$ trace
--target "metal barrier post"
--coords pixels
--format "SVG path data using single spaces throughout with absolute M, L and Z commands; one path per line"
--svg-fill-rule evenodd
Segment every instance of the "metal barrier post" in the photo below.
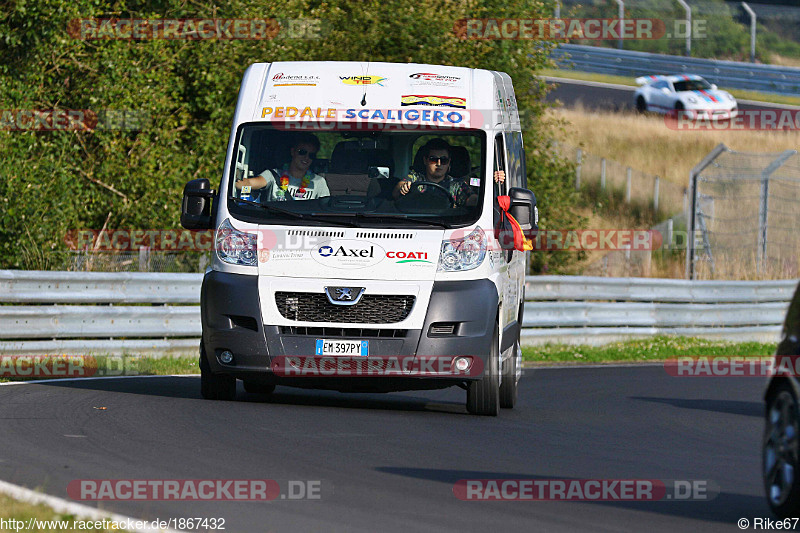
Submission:
M 601 158 L 601 165 L 600 184 L 601 190 L 605 191 L 606 183 L 606 158 Z
M 631 196 L 632 171 L 631 167 L 627 167 L 626 172 L 626 179 L 625 202 L 630 204 Z

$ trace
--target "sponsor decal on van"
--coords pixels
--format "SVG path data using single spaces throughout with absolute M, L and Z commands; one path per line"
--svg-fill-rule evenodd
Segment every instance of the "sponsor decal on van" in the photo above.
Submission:
M 386 257 L 390 259 L 396 259 L 395 263 L 433 263 L 428 260 L 428 253 L 420 251 L 400 251 L 390 251 L 386 252 Z
M 466 99 L 459 97 L 440 96 L 434 95 L 401 95 L 401 106 L 423 105 L 426 106 L 437 106 L 457 108 L 466 109 Z
M 460 77 L 443 75 L 432 73 L 415 73 L 408 76 L 413 80 L 412 85 L 453 85 L 459 83 L 461 79 Z
M 371 85 L 375 84 L 381 86 L 383 86 L 381 82 L 387 80 L 387 78 L 379 76 L 371 75 L 364 75 L 360 76 L 340 76 L 340 80 L 345 84 L 350 85 Z
M 384 259 L 386 255 L 384 249 L 379 245 L 369 242 L 357 240 L 339 240 L 323 243 L 311 252 L 312 259 L 328 267 L 348 269 L 364 268 L 376 265 Z
M 272 79 L 273 85 L 277 87 L 284 86 L 316 86 L 320 80 L 319 76 L 307 75 L 297 75 L 285 74 L 281 72 L 274 75 Z

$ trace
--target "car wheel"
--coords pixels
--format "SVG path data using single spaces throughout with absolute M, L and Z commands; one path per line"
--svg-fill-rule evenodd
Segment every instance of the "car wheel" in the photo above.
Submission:
M 498 377 L 499 379 L 499 328 L 496 323 L 490 350 L 488 355 L 482 378 L 480 380 L 470 382 L 467 389 L 467 399 L 466 403 L 467 411 L 472 414 L 490 416 L 498 416 L 500 400 Z
M 677 111 L 681 111 L 685 110 L 685 107 L 683 103 L 679 101 L 677 101 L 674 105 L 674 109 Z
M 201 343 L 200 350 L 200 359 L 199 364 L 201 372 L 201 395 L 204 399 L 213 400 L 234 401 L 236 396 L 236 379 L 228 375 L 212 373 L 203 345 Z
M 518 379 L 517 372 L 521 357 L 519 339 L 512 349 L 512 355 L 502 364 L 502 379 L 500 387 L 500 407 L 510 409 L 514 408 L 518 394 Z
M 639 96 L 636 101 L 636 108 L 637 112 L 642 113 L 648 112 L 647 111 L 647 104 L 645 100 L 642 96 Z
M 764 484 L 769 505 L 778 516 L 785 517 L 797 516 L 800 511 L 800 467 L 798 459 L 798 407 L 797 398 L 790 383 L 783 381 L 767 401 L 766 421 L 763 440 L 762 471 Z
M 276 387 L 276 383 L 269 382 L 249 380 L 244 380 L 243 383 L 245 391 L 252 394 L 263 394 L 267 395 L 273 393 Z

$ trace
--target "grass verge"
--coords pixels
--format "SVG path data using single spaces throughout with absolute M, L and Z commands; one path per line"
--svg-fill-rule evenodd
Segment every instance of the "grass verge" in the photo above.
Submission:
M 592 363 L 597 364 L 619 362 L 631 363 L 642 362 L 656 362 L 679 357 L 716 356 L 760 357 L 773 355 L 777 345 L 773 343 L 715 341 L 696 338 L 659 336 L 647 339 L 627 341 L 600 346 L 550 344 L 541 346 L 523 347 L 523 362 L 537 364 Z
M 25 362 L 11 356 L 5 356 L 0 364 L 0 382 L 34 380 L 51 378 L 56 379 L 66 377 L 103 377 L 151 375 L 198 374 L 199 370 L 197 356 L 142 357 L 129 355 L 113 356 L 86 356 L 48 355 L 46 356 L 30 356 L 30 360 Z M 37 365 L 37 361 L 46 363 Z M 30 374 L 24 375 L 30 369 Z
M 586 110 L 579 107 L 555 109 L 548 111 L 555 119 L 562 119 L 562 130 L 553 132 L 557 139 L 582 148 L 596 158 L 604 157 L 617 163 L 609 163 L 608 175 L 609 183 L 624 183 L 624 167 L 630 167 L 652 175 L 657 175 L 681 186 L 688 185 L 690 171 L 719 143 L 723 143 L 731 149 L 739 152 L 774 153 L 797 149 L 800 145 L 800 131 L 767 130 L 761 131 L 726 130 L 678 130 L 669 128 L 662 115 L 645 115 Z M 597 166 L 598 177 L 588 175 L 588 158 L 584 166 L 587 173 L 584 179 L 599 179 L 599 166 Z M 648 182 L 647 187 L 653 186 Z
M 15 531 L 38 532 L 63 531 L 70 532 L 85 531 L 89 530 L 102 532 L 107 531 L 117 533 L 125 530 L 115 529 L 102 529 L 102 522 L 98 523 L 93 520 L 84 520 L 69 514 L 58 513 L 46 505 L 42 504 L 33 504 L 20 501 L 0 493 L 0 514 L 8 527 L 0 528 L 0 531 Z M 17 529 L 10 527 L 9 520 L 15 520 L 23 524 L 16 524 Z M 51 522 L 56 521 L 64 523 L 69 527 L 62 528 Z M 100 528 L 94 528 L 93 525 L 100 525 Z M 32 523 L 34 528 L 28 528 Z M 92 527 L 88 528 L 90 522 Z

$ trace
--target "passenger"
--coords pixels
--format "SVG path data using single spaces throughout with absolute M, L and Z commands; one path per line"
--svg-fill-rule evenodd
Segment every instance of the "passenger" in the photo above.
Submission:
M 239 190 L 246 186 L 250 186 L 253 191 L 260 191 L 260 202 L 279 201 L 292 199 L 297 200 L 312 199 L 331 195 L 324 178 L 312 172 L 310 168 L 320 148 L 320 143 L 316 135 L 305 133 L 300 135 L 294 143 L 290 151 L 291 161 L 279 169 L 267 169 L 258 176 L 237 181 L 234 186 Z
M 393 191 L 393 196 L 395 200 L 407 194 L 411 191 L 413 183 L 423 181 L 431 182 L 440 185 L 449 191 L 455 207 L 476 205 L 479 197 L 465 181 L 456 179 L 448 174 L 450 167 L 450 145 L 441 138 L 431 140 L 423 146 L 422 151 L 425 174 L 412 170 L 409 175 L 398 183 Z M 502 183 L 505 179 L 504 170 L 494 172 L 495 183 Z

